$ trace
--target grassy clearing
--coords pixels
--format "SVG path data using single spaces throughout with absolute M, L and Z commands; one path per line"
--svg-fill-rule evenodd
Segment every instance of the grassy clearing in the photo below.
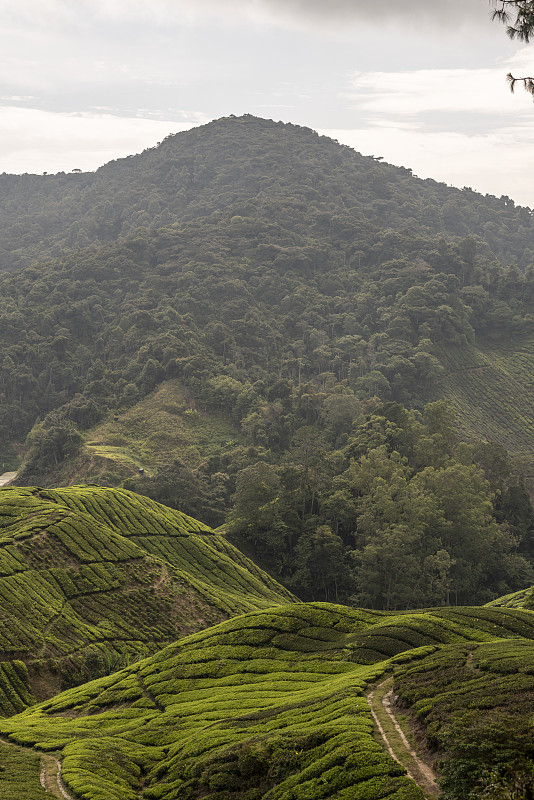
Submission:
M 187 465 L 193 468 L 208 457 L 241 443 L 241 435 L 238 429 L 220 415 L 208 414 L 191 407 L 192 402 L 183 386 L 176 379 L 163 383 L 149 396 L 127 411 L 115 415 L 88 432 L 85 447 L 86 451 L 99 457 L 114 460 L 123 465 L 137 468 L 143 466 L 149 475 L 165 464 L 172 463 L 177 452 Z

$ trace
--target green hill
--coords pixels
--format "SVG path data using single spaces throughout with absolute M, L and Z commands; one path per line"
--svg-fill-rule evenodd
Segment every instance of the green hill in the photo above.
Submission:
M 407 676 L 460 652 L 493 653 L 498 646 L 512 652 L 531 652 L 534 635 L 534 615 L 528 611 L 480 608 L 438 609 L 407 614 L 389 614 L 326 604 L 297 604 L 248 613 L 186 638 L 148 658 L 117 673 L 70 690 L 17 716 L 0 720 L 0 733 L 32 752 L 54 753 L 63 760 L 63 780 L 75 796 L 87 800 L 179 800 L 206 798 L 221 800 L 290 800 L 366 798 L 422 799 L 423 795 L 373 737 L 373 723 L 364 695 L 364 687 L 395 666 Z M 28 786 L 38 787 L 37 766 L 26 772 Z M 12 774 L 0 773 L 0 793 Z
M 202 523 L 130 492 L 89 486 L 57 490 L 3 488 L 0 492 L 0 661 L 20 660 L 28 667 L 32 686 L 37 696 L 49 696 L 66 682 L 98 676 L 158 649 L 164 644 L 229 616 L 289 600 L 292 596 L 224 539 Z
M 467 798 L 518 798 L 531 796 L 534 783 L 532 767 L 534 754 L 533 737 L 534 691 L 534 643 L 530 640 L 518 639 L 465 645 L 448 645 L 417 664 L 401 668 L 395 677 L 394 690 L 401 701 L 408 705 L 426 735 L 427 742 L 439 764 L 444 796 L 460 800 Z
M 513 340 L 532 334 L 534 226 L 530 209 L 516 208 L 512 202 L 416 179 L 407 170 L 376 162 L 307 129 L 248 117 L 223 119 L 168 139 L 141 155 L 111 163 L 92 175 L 0 176 L 0 226 L 5 266 L 31 264 L 0 279 L 2 385 L 0 395 L 0 433 L 6 470 L 15 457 L 7 444 L 20 444 L 37 420 L 61 407 L 60 417 L 84 431 L 107 412 L 130 407 L 166 379 L 179 378 L 199 408 L 229 412 L 238 426 L 263 404 L 280 399 L 273 387 L 281 380 L 297 386 L 311 382 L 317 395 L 341 390 L 363 399 L 373 395 L 418 407 L 432 398 L 443 371 L 440 354 L 496 329 Z M 76 440 L 70 435 L 53 456 L 51 464 L 34 462 L 38 474 L 72 454 Z M 248 436 L 269 446 L 285 444 L 279 430 Z M 513 447 L 530 452 L 530 441 L 514 442 Z M 517 378 L 519 393 L 526 388 L 524 373 Z
M 532 610 L 534 609 L 534 587 L 531 586 L 527 588 L 498 598 L 487 604 L 490 607 L 522 608 Z
M 82 482 L 115 485 L 126 479 L 138 476 L 141 468 L 145 475 L 139 486 L 150 485 L 150 478 L 175 461 L 179 453 L 181 462 L 193 485 L 189 487 L 189 493 L 199 492 L 199 486 L 195 479 L 195 471 L 211 459 L 216 459 L 231 448 L 237 448 L 243 444 L 244 438 L 241 431 L 228 415 L 196 408 L 195 402 L 181 383 L 175 379 L 161 382 L 152 393 L 129 408 L 108 414 L 103 420 L 83 433 L 83 444 L 75 456 L 40 473 L 40 484 L 48 486 L 65 486 Z M 218 503 L 217 488 L 212 481 L 209 487 L 211 498 L 197 512 L 204 520 L 217 514 L 214 508 Z M 185 487 L 181 486 L 182 507 L 187 506 Z
M 482 196 L 469 189 L 458 190 L 432 180 L 421 180 L 413 176 L 410 169 L 394 167 L 365 156 L 303 127 L 247 116 L 223 118 L 168 138 L 138 155 L 110 162 L 93 173 L 45 175 L 0 175 L 0 269 L 10 270 L 59 255 L 70 249 L 78 250 L 131 236 L 142 228 L 157 229 L 227 211 L 248 220 L 257 216 L 258 206 L 263 206 L 267 218 L 278 222 L 287 211 L 298 213 L 301 230 L 309 219 L 306 206 L 311 206 L 312 216 L 322 214 L 320 224 L 348 240 L 355 225 L 365 221 L 376 229 L 385 227 L 402 234 L 414 224 L 426 233 L 473 234 L 486 240 L 497 256 L 524 264 L 525 250 L 533 249 L 533 228 L 529 213 L 505 197 Z
M 224 523 L 236 543 L 293 591 L 310 600 L 349 600 L 389 608 L 456 602 L 481 603 L 533 583 L 534 515 L 529 499 L 534 423 L 530 401 L 534 320 L 534 226 L 530 209 L 518 208 L 507 198 L 492 198 L 414 178 L 409 171 L 378 163 L 307 129 L 247 117 L 223 119 L 167 140 L 140 156 L 108 165 L 93 175 L 0 177 L 0 223 L 4 228 L 8 270 L 0 276 L 0 455 L 4 471 L 19 466 L 18 484 L 48 486 L 86 480 L 127 487 L 218 527 Z M 21 243 L 16 213 L 23 207 L 43 218 Z M 398 505 L 389 505 L 379 487 L 381 478 L 396 474 Z M 469 552 L 462 554 L 461 514 L 470 518 Z M 387 556 L 390 527 L 404 552 Z M 445 399 L 457 413 L 454 421 L 440 402 Z

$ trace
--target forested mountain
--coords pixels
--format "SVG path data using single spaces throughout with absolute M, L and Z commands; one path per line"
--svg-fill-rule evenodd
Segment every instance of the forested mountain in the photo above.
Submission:
M 310 221 L 316 221 L 316 232 L 345 249 L 350 241 L 355 249 L 366 249 L 355 242 L 361 235 L 361 224 L 372 234 L 386 227 L 398 232 L 417 232 L 424 236 L 444 233 L 459 236 L 475 235 L 486 241 L 497 257 L 525 267 L 532 261 L 533 231 L 530 210 L 516 206 L 509 197 L 481 196 L 467 187 L 457 190 L 432 180 L 422 181 L 412 177 L 410 170 L 381 163 L 379 158 L 365 157 L 311 130 L 249 116 L 224 118 L 167 139 L 139 155 L 113 161 L 92 173 L 0 175 L 0 269 L 14 269 L 50 255 L 61 256 L 65 248 L 81 249 L 131 236 L 142 226 L 153 229 L 204 218 L 220 212 L 289 225 L 296 232 L 308 234 Z
M 24 458 L 19 483 L 48 485 L 83 478 L 125 485 L 215 525 L 226 523 L 228 535 L 302 598 L 327 600 L 354 598 L 361 603 L 388 608 L 446 602 L 483 602 L 532 583 L 534 513 L 527 493 L 534 427 L 531 393 L 534 329 L 534 224 L 530 210 L 499 199 L 414 178 L 409 170 L 385 165 L 304 128 L 247 117 L 226 118 L 168 139 L 141 155 L 111 163 L 91 175 L 3 177 L 2 225 L 7 273 L 0 278 L 0 430 L 4 469 Z
M 33 800 L 54 796 L 92 800 L 327 800 L 420 800 L 437 792 L 410 779 L 416 761 L 403 751 L 387 708 L 392 689 L 404 707 L 397 721 L 414 720 L 417 737 L 439 769 L 444 798 L 532 797 L 534 510 L 531 501 L 534 442 L 534 221 L 530 209 L 414 176 L 302 128 L 247 116 L 218 120 L 88 174 L 0 176 L 0 457 L 4 469 L 19 468 L 18 487 L 0 488 L 0 763 L 0 797 Z M 371 708 L 396 758 L 390 758 L 374 735 Z M 121 487 L 90 485 L 53 488 L 82 480 Z

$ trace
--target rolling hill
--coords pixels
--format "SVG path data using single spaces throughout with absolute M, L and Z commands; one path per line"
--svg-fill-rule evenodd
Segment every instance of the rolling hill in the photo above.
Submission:
M 471 797 L 528 797 L 533 787 L 532 762 L 534 751 L 532 744 L 532 717 L 534 710 L 534 646 L 532 640 L 516 639 L 465 645 L 449 645 L 418 663 L 401 668 L 393 680 L 397 703 L 405 703 L 425 733 L 426 741 L 438 762 L 442 788 L 446 797 L 460 798 Z
M 303 800 L 307 798 L 421 800 L 423 794 L 373 736 L 373 723 L 364 691 L 380 677 L 396 669 L 398 683 L 423 674 L 427 684 L 418 695 L 428 697 L 434 683 L 442 686 L 441 668 L 474 652 L 475 661 L 467 666 L 478 683 L 465 684 L 483 703 L 493 704 L 491 676 L 502 682 L 518 658 L 533 653 L 534 614 L 516 609 L 453 608 L 393 614 L 318 603 L 289 605 L 251 612 L 188 637 L 119 672 L 65 692 L 18 715 L 0 721 L 4 749 L 16 744 L 28 762 L 24 775 L 29 800 L 39 797 L 39 769 L 35 753 L 62 758 L 62 779 L 73 796 L 87 800 L 193 800 L 200 797 L 221 800 Z M 0 794 L 14 776 L 10 769 L 0 774 Z M 527 668 L 521 678 L 526 692 L 532 683 L 532 669 Z M 461 696 L 463 675 L 457 671 L 454 675 Z M 416 708 L 428 715 L 429 705 L 421 700 Z M 464 706 L 455 700 L 448 706 L 452 713 Z M 508 667 L 501 667 L 498 654 L 506 654 Z
M 159 649 L 165 643 L 233 615 L 290 600 L 291 595 L 219 535 L 197 520 L 126 491 L 87 486 L 56 490 L 4 488 L 0 490 L 0 589 L 1 603 L 0 662 L 18 661 L 29 670 L 31 687 L 38 697 L 49 696 L 67 683 L 95 677 Z
M 528 364 L 515 357 L 532 334 L 534 226 L 530 209 L 516 207 L 508 198 L 494 198 L 416 178 L 408 170 L 377 162 L 305 128 L 245 116 L 225 118 L 168 139 L 140 155 L 114 162 L 89 175 L 0 177 L 0 258 L 7 270 L 0 281 L 1 339 L 0 431 L 5 469 L 13 465 L 29 430 L 51 412 L 83 431 L 107 414 L 131 407 L 166 380 L 178 378 L 199 408 L 228 414 L 239 428 L 250 413 L 277 396 L 274 388 L 281 379 L 294 387 L 310 383 L 317 394 L 341 391 L 363 399 L 374 395 L 415 407 L 444 396 L 463 411 L 462 429 L 473 435 L 505 441 L 507 425 L 515 431 L 509 443 L 515 452 L 532 453 L 530 412 L 524 398 L 529 392 Z M 478 414 L 467 402 L 480 387 L 449 380 L 492 358 L 495 352 L 502 352 L 494 394 Z M 33 463 L 33 476 L 71 456 L 75 441 L 71 435 L 49 464 Z M 508 375 L 520 412 L 503 406 L 498 381 Z M 487 416 L 504 407 L 490 427 Z
M 400 607 L 372 576 L 371 544 L 361 524 L 365 500 L 350 474 L 353 458 L 361 468 L 368 457 L 386 472 L 398 456 L 409 464 L 400 479 L 409 493 L 416 472 L 429 499 L 415 528 L 421 544 L 402 561 L 426 576 L 422 596 L 403 595 L 402 605 L 445 603 L 451 590 L 463 603 L 481 603 L 533 583 L 534 513 L 529 505 L 534 425 L 531 399 L 534 328 L 534 233 L 531 209 L 518 208 L 507 198 L 492 198 L 414 178 L 409 171 L 376 162 L 304 128 L 247 117 L 226 118 L 166 140 L 140 156 L 114 163 L 89 176 L 28 176 L 4 182 L 5 249 L 21 259 L 0 276 L 0 442 L 3 470 L 19 468 L 18 484 L 51 486 L 84 480 L 127 487 L 218 527 L 223 523 L 248 554 L 305 599 L 345 600 L 357 594 L 358 603 Z M 449 577 L 463 572 L 463 561 L 445 529 L 454 513 L 440 492 L 437 472 L 445 468 L 457 464 L 455 487 L 470 486 L 470 496 L 455 499 L 495 543 L 489 563 L 468 558 L 472 574 L 454 587 Z M 23 207 L 43 217 L 27 244 L 8 230 Z M 380 499 L 369 484 L 376 517 Z M 501 528 L 489 531 L 488 513 Z M 398 533 L 406 521 L 391 519 Z M 379 465 L 382 446 L 388 463 Z

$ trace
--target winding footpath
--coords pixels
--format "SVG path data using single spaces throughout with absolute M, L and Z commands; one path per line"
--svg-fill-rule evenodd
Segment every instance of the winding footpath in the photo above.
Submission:
M 48 755 L 43 755 L 41 759 L 41 764 L 40 781 L 41 785 L 45 791 L 49 792 L 59 800 L 74 800 L 67 790 L 61 776 L 61 762 L 56 757 Z
M 426 798 L 433 800 L 439 796 L 436 773 L 417 754 L 408 741 L 392 709 L 391 704 L 393 680 L 390 676 L 368 694 L 366 699 L 369 704 L 374 721 L 390 755 L 406 769 L 408 777 L 418 784 Z
M 59 800 L 75 800 L 69 793 L 62 779 L 62 771 L 60 759 L 50 754 L 41 754 L 39 781 L 43 789 Z M 19 745 L 4 737 L 0 737 L 0 746 L 5 746 L 28 751 L 35 753 L 34 748 Z

